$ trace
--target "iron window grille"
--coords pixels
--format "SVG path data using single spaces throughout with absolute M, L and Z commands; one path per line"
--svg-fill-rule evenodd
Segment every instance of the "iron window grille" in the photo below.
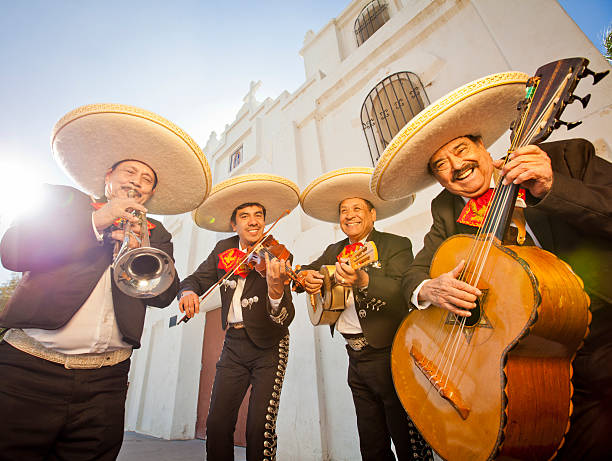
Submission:
M 368 146 L 373 165 L 375 165 L 385 148 L 402 127 L 429 104 L 429 100 L 424 88 L 418 76 L 411 72 L 398 72 L 387 77 L 377 84 L 366 97 L 361 109 L 361 122 Z
M 357 41 L 357 46 L 360 46 L 364 42 L 389 20 L 389 13 L 388 6 L 384 1 L 378 0 L 374 0 L 366 5 L 359 14 L 354 25 L 354 31 Z

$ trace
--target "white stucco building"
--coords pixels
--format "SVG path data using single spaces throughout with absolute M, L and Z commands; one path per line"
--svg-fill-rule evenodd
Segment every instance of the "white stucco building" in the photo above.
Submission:
M 383 101 L 380 93 L 396 87 L 388 77 L 423 83 L 409 97 L 433 101 L 461 85 L 488 74 L 512 70 L 532 73 L 542 64 L 565 57 L 584 56 L 591 60 L 591 68 L 599 72 L 611 67 L 555 0 L 374 0 L 353 0 L 318 32 L 306 31 L 303 48 L 299 52 L 304 59 L 305 81 L 297 90 L 258 102 L 256 95 L 259 83 L 253 83 L 239 112 L 220 135 L 212 133 L 203 149 L 212 167 L 214 184 L 233 175 L 264 172 L 283 175 L 303 188 L 314 178 L 333 169 L 351 166 L 372 166 L 378 152 L 363 132 L 372 122 L 362 118 L 362 108 L 389 109 L 397 117 L 399 108 Z M 149 309 L 142 348 L 134 354 L 127 405 L 126 429 L 169 439 L 190 439 L 204 422 L 220 340 L 218 311 L 200 315 L 185 325 L 174 326 L 179 309 L 176 302 L 165 310 Z M 293 295 L 297 314 L 291 326 L 290 355 L 277 424 L 279 460 L 359 460 L 359 451 L 353 403 L 346 379 L 348 360 L 340 334 L 332 338 L 326 326 L 314 328 L 307 317 L 305 296 Z M 580 96 L 592 92 L 591 104 L 585 111 L 577 103 L 569 107 L 563 118 L 585 122 L 568 135 L 562 127 L 551 138 L 584 137 L 594 142 L 599 154 L 610 160 L 612 149 L 612 77 L 592 88 L 592 78 L 583 79 L 576 92 Z M 328 244 L 344 237 L 338 226 L 318 222 L 296 209 L 276 227 L 273 235 L 293 252 L 296 263 L 306 263 L 317 257 Z M 165 218 L 165 225 L 173 235 L 178 272 L 183 277 L 193 272 L 223 235 L 197 228 L 189 215 Z M 418 194 L 414 205 L 396 217 L 377 223 L 376 228 L 410 237 L 417 252 L 431 223 L 429 204 L 441 187 L 434 186 Z M 373 33 L 355 32 L 364 22 L 381 27 Z M 501 153 L 510 145 L 506 135 L 490 151 Z M 215 309 L 221 305 L 217 294 L 206 301 L 205 309 Z M 377 132 L 378 140 L 388 136 Z

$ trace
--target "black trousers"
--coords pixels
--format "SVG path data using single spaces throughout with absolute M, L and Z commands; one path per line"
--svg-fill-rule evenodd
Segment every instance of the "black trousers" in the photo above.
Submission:
M 2 341 L 0 347 L 0 461 L 56 461 L 115 460 L 120 450 L 123 438 L 125 400 L 127 391 L 127 378 L 130 365 L 129 359 L 116 365 L 89 370 L 74 370 L 27 354 Z
M 212 392 L 211 401 L 206 427 L 206 443 L 207 459 L 213 461 L 230 461 L 234 459 L 234 432 L 240 406 L 249 386 L 252 386 L 248 408 L 246 435 L 247 443 L 246 456 L 248 461 L 276 460 L 276 421 L 281 390 L 288 358 L 289 336 L 282 337 L 277 347 L 262 349 L 254 345 L 247 335 L 245 329 L 236 329 L 230 328 L 226 333 L 223 349 L 218 363 Z
M 574 374 L 572 380 L 574 391 L 572 401 L 574 408 L 565 442 L 556 459 L 571 461 L 581 460 L 598 461 L 609 461 L 612 457 L 612 305 L 604 303 L 597 299 L 592 298 L 592 305 L 599 308 L 594 312 L 590 328 L 590 333 L 585 340 L 583 348 L 577 352 L 573 365 Z
M 395 460 L 391 447 L 392 440 L 399 460 L 433 460 L 432 451 L 407 415 L 396 393 L 392 380 L 390 362 L 391 348 L 375 349 L 368 345 L 360 351 L 355 351 L 347 346 L 349 358 L 348 383 L 351 389 L 356 412 L 361 454 L 364 461 L 376 461 Z

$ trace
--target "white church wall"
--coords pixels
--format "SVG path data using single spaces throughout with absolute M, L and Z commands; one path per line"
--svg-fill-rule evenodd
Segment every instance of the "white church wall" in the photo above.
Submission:
M 312 179 L 332 169 L 371 164 L 370 153 L 361 127 L 360 112 L 365 97 L 376 84 L 394 72 L 409 71 L 418 74 L 431 102 L 462 84 L 491 73 L 517 69 L 532 74 L 539 66 L 554 59 L 572 56 L 585 56 L 592 60 L 591 68 L 600 71 L 611 68 L 554 0 L 504 2 L 492 0 L 390 0 L 390 21 L 357 48 L 353 30 L 355 17 L 368 2 L 355 0 L 316 34 L 307 32 L 303 49 L 306 82 L 292 94 L 284 92 L 277 98 L 258 102 L 254 95 L 260 83 L 253 82 L 243 107 L 221 135 L 212 134 L 204 148 L 216 183 L 236 174 L 267 172 L 282 175 L 296 182 L 302 190 Z M 327 327 L 313 327 L 308 319 L 305 295 L 293 295 L 297 314 L 290 328 L 291 336 L 290 354 L 277 425 L 279 437 L 278 458 L 284 460 L 359 459 L 357 431 L 353 405 L 346 378 L 348 360 L 340 334 L 332 338 Z M 142 350 L 135 353 L 127 405 L 126 428 L 166 438 L 190 438 L 194 436 L 204 322 L 203 314 L 183 326 L 168 328 L 168 318 L 179 313 L 176 301 L 168 309 L 148 312 Z M 559 129 L 551 138 L 582 136 L 593 141 L 601 155 L 610 159 L 612 109 L 612 77 L 591 88 L 590 78 L 580 84 L 576 93 L 594 95 L 586 111 L 572 105 L 563 119 L 581 118 L 585 123 L 568 134 Z M 344 237 L 338 226 L 316 221 L 296 208 L 272 233 L 294 253 L 294 263 L 307 263 L 318 257 L 327 245 Z M 227 236 L 195 228 L 189 214 L 172 220 L 177 268 L 182 278 L 192 273 L 210 252 L 218 239 Z M 418 193 L 414 205 L 401 214 L 376 224 L 377 229 L 411 237 L 415 254 L 423 246 L 423 237 L 431 225 L 430 202 L 441 189 L 438 184 Z M 242 144 L 244 159 L 235 171 L 229 172 L 229 157 Z M 490 150 L 501 155 L 508 146 L 508 136 L 502 137 Z M 207 307 L 218 307 L 218 297 L 207 302 Z

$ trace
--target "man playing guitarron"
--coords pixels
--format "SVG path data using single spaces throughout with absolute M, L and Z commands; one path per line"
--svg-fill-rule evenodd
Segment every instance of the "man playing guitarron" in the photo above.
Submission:
M 569 264 L 582 280 L 591 301 L 592 318 L 589 334 L 573 360 L 573 411 L 568 432 L 556 459 L 573 460 L 581 459 L 598 460 L 609 459 L 612 452 L 609 436 L 612 425 L 612 296 L 612 253 L 610 244 L 612 235 L 612 164 L 597 156 L 592 143 L 578 139 L 523 146 L 510 153 L 507 163 L 493 160 L 486 148 L 505 132 L 517 113 L 515 104 L 525 96 L 524 80 L 509 72 L 480 79 L 454 91 L 423 111 L 428 116 L 410 121 L 397 136 L 406 140 L 381 159 L 373 176 L 372 187 L 381 197 L 392 198 L 413 193 L 436 181 L 445 188 L 431 203 L 433 224 L 403 281 L 405 298 L 419 309 L 443 308 L 457 315 L 456 322 L 470 316 L 482 291 L 459 278 L 465 265 L 464 261 L 450 271 L 433 278 L 429 274 L 434 254 L 446 239 L 456 234 L 475 234 L 482 219 L 477 219 L 481 208 L 488 206 L 486 196 L 494 183 L 494 171 L 498 169 L 504 185 L 515 184 L 522 188 L 515 205 L 524 213 L 525 242 L 547 250 Z M 544 406 L 530 422 L 546 421 Z M 522 438 L 535 430 L 524 425 Z M 489 322 L 485 327 L 494 329 L 499 326 Z M 521 234 L 520 221 L 516 233 Z

